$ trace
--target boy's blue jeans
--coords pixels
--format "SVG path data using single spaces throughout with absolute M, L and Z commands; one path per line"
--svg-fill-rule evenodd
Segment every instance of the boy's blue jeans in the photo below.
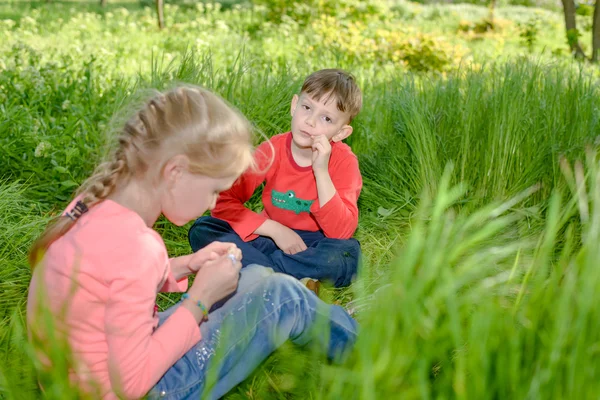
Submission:
M 215 241 L 228 242 L 234 243 L 241 249 L 243 257 L 242 261 L 243 267 L 252 264 L 256 264 L 270 267 L 276 272 L 284 273 L 299 279 L 307 277 L 333 283 L 337 287 L 348 286 L 356 275 L 361 254 L 360 243 L 354 239 L 343 240 L 326 238 L 322 232 L 296 231 L 306 244 L 307 250 L 291 255 L 280 250 L 272 239 L 262 236 L 245 243 L 226 221 L 207 216 L 197 219 L 188 233 L 189 242 L 194 252 Z
M 149 399 L 218 399 L 250 375 L 264 359 L 288 339 L 299 345 L 313 345 L 318 350 L 326 354 L 330 360 L 339 361 L 356 341 L 357 324 L 341 307 L 324 303 L 297 280 L 284 274 L 274 273 L 272 269 L 252 264 L 242 270 L 237 292 L 219 308 L 211 312 L 208 319 L 199 326 L 203 338 L 171 367 L 149 393 Z M 176 305 L 160 314 L 161 324 L 176 309 Z

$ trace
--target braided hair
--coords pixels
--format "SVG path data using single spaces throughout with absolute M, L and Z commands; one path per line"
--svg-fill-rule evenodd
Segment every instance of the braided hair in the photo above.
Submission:
M 106 162 L 101 163 L 79 189 L 77 195 L 80 199 L 71 210 L 53 220 L 32 246 L 29 255 L 29 263 L 34 268 L 51 244 L 69 231 L 88 210 L 110 196 L 116 188 L 126 184 L 133 178 L 161 170 L 169 159 L 178 154 L 186 154 L 190 160 L 190 172 L 213 177 L 236 176 L 255 164 L 252 152 L 252 130 L 248 121 L 221 98 L 205 89 L 192 86 L 182 86 L 163 93 L 157 93 L 130 117 L 121 129 L 116 146 Z

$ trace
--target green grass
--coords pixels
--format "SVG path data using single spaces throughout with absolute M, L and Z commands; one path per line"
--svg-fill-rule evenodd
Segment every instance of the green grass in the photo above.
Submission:
M 424 5 L 402 1 L 373 1 L 380 5 L 372 12 L 360 11 L 351 19 L 321 24 L 318 16 L 337 11 L 341 16 L 353 9 L 327 10 L 313 10 L 313 18 L 306 23 L 296 21 L 293 15 L 279 26 L 268 20 L 266 8 L 243 2 L 234 5 L 168 4 L 165 10 L 167 29 L 161 32 L 157 29 L 153 7 L 141 7 L 137 2 L 111 2 L 103 9 L 94 2 L 60 2 L 49 4 L 41 3 L 11 2 L 0 5 L 0 31 L 4 37 L 0 49 L 3 54 L 21 51 L 25 47 L 32 50 L 43 61 L 50 60 L 68 69 L 73 63 L 79 71 L 81 60 L 92 61 L 106 73 L 105 81 L 139 72 L 150 73 L 152 53 L 160 53 L 169 60 L 188 48 L 200 52 L 211 51 L 219 66 L 233 62 L 239 50 L 244 46 L 249 57 L 268 65 L 284 63 L 286 68 L 301 75 L 324 64 L 344 62 L 357 69 L 399 68 L 398 62 L 390 62 L 386 48 L 408 43 L 416 47 L 417 57 L 429 65 L 443 53 L 455 54 L 451 67 L 460 62 L 484 63 L 494 59 L 529 53 L 520 36 L 519 24 L 536 18 L 540 20 L 534 53 L 549 57 L 552 52 L 560 52 L 565 60 L 569 58 L 561 12 L 515 6 L 498 7 L 495 15 L 499 25 L 495 31 L 483 34 L 459 32 L 460 21 L 480 22 L 489 15 L 487 8 L 468 4 Z M 589 49 L 591 17 L 578 17 L 582 43 Z M 411 41 L 418 32 L 434 37 L 433 53 Z M 18 68 L 9 57 L 0 61 L 0 70 Z M 386 42 L 380 40 L 382 30 L 392 33 Z
M 185 8 L 169 8 L 169 30 L 157 33 L 151 11 L 129 3 L 127 11 L 113 4 L 106 11 L 70 4 L 31 5 L 13 3 L 0 6 L 0 18 L 14 18 L 18 25 L 0 21 L 0 32 L 10 33 L 0 47 L 0 313 L 0 399 L 39 398 L 34 365 L 24 338 L 24 310 L 30 273 L 25 261 L 28 246 L 50 216 L 62 209 L 110 144 L 122 111 L 141 88 L 169 86 L 174 81 L 203 84 L 224 96 L 251 120 L 261 135 L 270 136 L 289 129 L 289 102 L 310 69 L 336 65 L 355 71 L 364 93 L 364 109 L 353 124 L 355 132 L 347 141 L 358 155 L 364 180 L 357 235 L 366 256 L 360 279 L 348 290 L 325 292 L 325 296 L 359 303 L 360 340 L 352 357 L 343 366 L 331 366 L 289 345 L 276 353 L 226 398 L 278 399 L 282 398 L 365 399 L 394 398 L 596 398 L 599 389 L 600 313 L 595 297 L 599 291 L 600 167 L 597 156 L 600 133 L 599 84 L 597 70 L 540 52 L 546 46 L 563 46 L 559 14 L 528 9 L 499 8 L 498 16 L 513 20 L 503 32 L 473 38 L 456 32 L 460 19 L 481 20 L 486 8 L 467 5 L 418 5 L 400 2 L 395 12 L 378 26 L 403 21 L 406 29 L 418 29 L 469 49 L 475 62 L 452 65 L 440 72 L 414 73 L 400 64 L 353 57 L 320 47 L 309 30 L 292 24 L 281 31 L 269 26 L 260 10 L 237 8 L 199 13 Z M 535 58 L 527 58 L 515 32 L 515 20 L 527 21 L 537 12 L 547 21 Z M 187 254 L 186 230 L 161 219 L 157 224 L 171 255 Z M 78 398 L 60 367 L 49 376 L 41 376 L 48 398 Z M 224 48 L 225 41 L 245 44 L 233 52 Z M 299 51 L 296 42 L 314 46 L 313 51 Z M 161 296 L 164 308 L 178 297 Z

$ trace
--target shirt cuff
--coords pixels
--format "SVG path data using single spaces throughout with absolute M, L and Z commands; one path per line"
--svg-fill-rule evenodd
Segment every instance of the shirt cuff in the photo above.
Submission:
M 238 225 L 232 226 L 234 230 L 240 237 L 244 242 L 247 242 L 256 239 L 259 235 L 253 233 L 268 219 L 265 215 L 253 213 L 252 217 L 247 219 L 242 223 Z
M 179 358 L 195 344 L 200 341 L 202 337 L 198 322 L 196 320 L 191 311 L 184 307 L 180 306 L 172 315 L 168 317 L 164 324 L 159 327 L 159 329 L 169 326 L 167 329 L 172 330 L 168 336 L 173 337 L 179 336 L 178 340 L 181 341 L 180 345 L 182 345 L 183 354 L 180 353 Z M 183 331 L 185 334 L 181 335 Z

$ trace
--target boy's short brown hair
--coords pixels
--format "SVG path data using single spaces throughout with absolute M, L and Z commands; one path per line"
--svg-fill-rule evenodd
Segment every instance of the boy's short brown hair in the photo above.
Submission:
M 325 69 L 314 72 L 307 77 L 302 86 L 301 93 L 306 93 L 319 102 L 324 95 L 327 101 L 333 95 L 337 101 L 337 107 L 340 111 L 350 113 L 349 123 L 359 113 L 362 107 L 362 94 L 360 89 L 356 83 L 354 76 L 347 72 L 340 69 Z

